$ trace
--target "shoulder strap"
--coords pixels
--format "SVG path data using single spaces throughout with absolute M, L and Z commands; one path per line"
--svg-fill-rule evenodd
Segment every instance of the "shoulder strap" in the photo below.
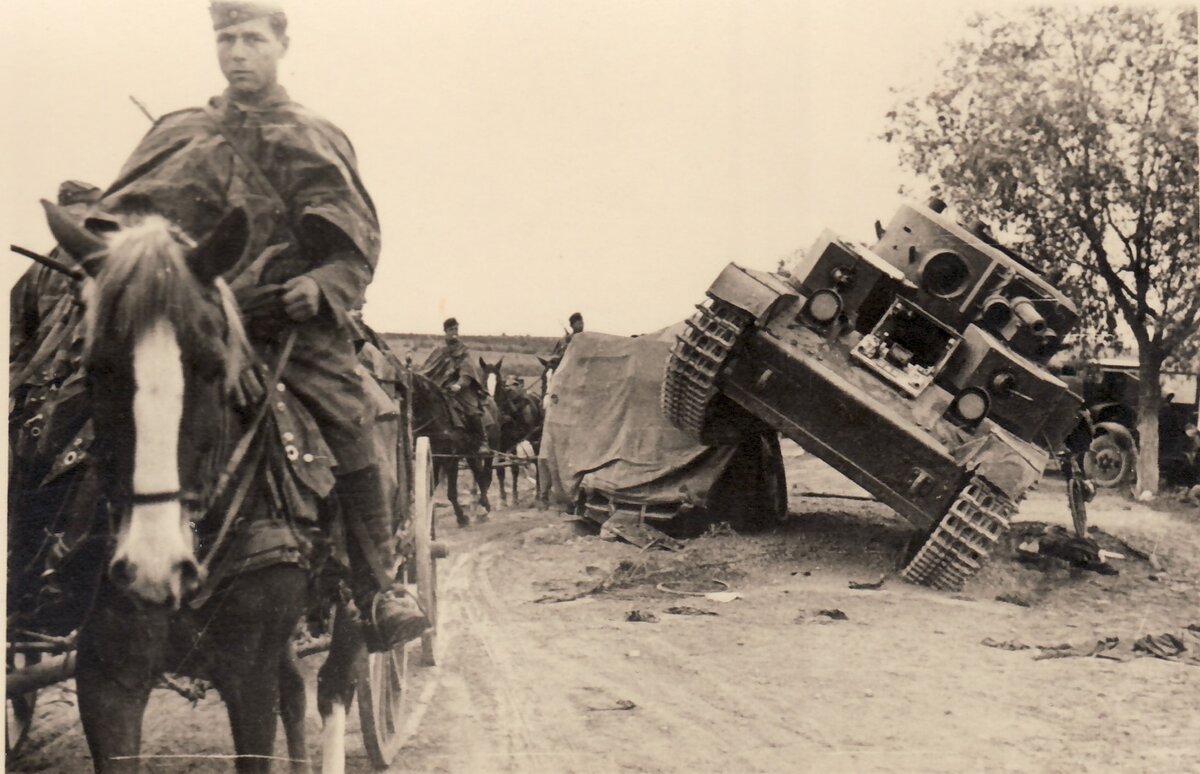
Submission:
M 205 106 L 204 110 L 216 129 L 222 136 L 238 158 L 239 158 L 250 175 L 262 190 L 269 196 L 285 215 L 289 214 L 289 206 L 275 185 L 240 143 L 233 134 L 227 131 L 221 120 L 221 116 L 211 103 Z M 287 226 L 291 230 L 290 219 Z M 293 239 L 297 237 L 293 230 Z

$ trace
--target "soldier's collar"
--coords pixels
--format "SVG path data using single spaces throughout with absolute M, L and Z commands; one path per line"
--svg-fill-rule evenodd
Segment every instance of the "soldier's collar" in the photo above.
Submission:
M 276 83 L 265 93 L 261 99 L 253 103 L 248 103 L 240 101 L 235 97 L 231 89 L 227 88 L 221 97 L 214 98 L 214 102 L 219 101 L 227 105 L 231 105 L 244 112 L 251 112 L 271 109 L 290 102 L 290 97 L 282 85 Z

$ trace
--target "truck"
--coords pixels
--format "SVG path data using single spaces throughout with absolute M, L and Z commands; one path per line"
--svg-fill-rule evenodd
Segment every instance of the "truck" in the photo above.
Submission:
M 1086 415 L 1081 416 L 1081 431 L 1089 436 L 1089 446 L 1083 458 L 1083 468 L 1088 477 L 1099 487 L 1117 487 L 1131 480 L 1139 451 L 1137 427 L 1138 398 L 1140 381 L 1137 359 L 1111 357 L 1090 359 L 1076 364 L 1064 364 L 1061 368 L 1063 379 L 1081 395 Z M 1159 416 L 1159 468 L 1164 481 L 1177 485 L 1190 486 L 1200 483 L 1200 457 L 1198 453 L 1197 426 L 1200 422 L 1200 398 L 1197 373 L 1180 370 L 1168 370 L 1161 373 L 1162 401 Z
M 920 536 L 903 561 L 901 576 L 914 583 L 955 590 L 978 571 L 1007 528 L 1024 495 L 1036 484 L 1077 426 L 1081 397 L 1047 367 L 1079 317 L 1075 305 L 1018 252 L 1001 244 L 983 221 L 964 226 L 947 213 L 945 202 L 935 199 L 926 204 L 903 204 L 885 228 L 876 222 L 876 240 L 868 246 L 825 231 L 791 270 L 762 271 L 731 262 L 718 276 L 671 349 L 660 398 L 663 413 L 680 428 L 707 443 L 724 442 L 743 433 L 774 429 L 833 467 L 916 526 Z

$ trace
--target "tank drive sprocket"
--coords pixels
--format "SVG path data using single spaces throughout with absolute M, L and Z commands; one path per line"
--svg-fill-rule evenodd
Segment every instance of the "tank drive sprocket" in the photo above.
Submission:
M 979 571 L 990 552 L 1009 527 L 1011 517 L 1016 511 L 1015 503 L 985 480 L 977 476 L 969 480 L 928 538 L 901 572 L 902 577 L 911 582 L 940 589 L 953 591 L 961 589 L 965 581 Z
M 717 383 L 718 374 L 729 359 L 743 334 L 752 322 L 751 316 L 743 310 L 714 298 L 696 307 L 697 311 L 686 323 L 684 332 L 678 337 L 669 357 L 661 393 L 661 405 L 666 416 L 678 427 L 698 439 L 703 438 L 712 417 L 714 404 L 720 393 Z

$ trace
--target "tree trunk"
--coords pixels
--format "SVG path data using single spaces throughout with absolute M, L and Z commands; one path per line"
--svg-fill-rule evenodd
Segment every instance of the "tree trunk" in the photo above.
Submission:
M 1157 495 L 1159 487 L 1159 414 L 1162 398 L 1160 374 L 1162 361 L 1145 347 L 1139 347 L 1139 382 L 1137 422 L 1138 450 L 1136 469 L 1137 479 L 1135 495 L 1140 497 Z

